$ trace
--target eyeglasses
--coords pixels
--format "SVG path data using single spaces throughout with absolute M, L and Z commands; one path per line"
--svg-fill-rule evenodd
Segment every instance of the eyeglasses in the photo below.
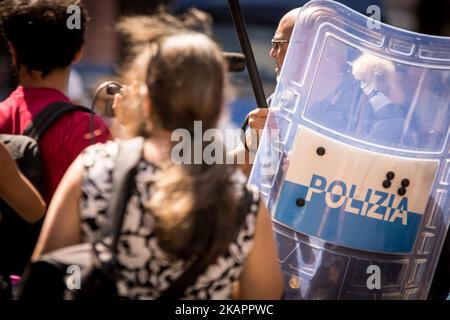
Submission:
M 278 51 L 280 48 L 282 44 L 288 43 L 291 41 L 287 40 L 277 39 L 273 39 L 271 40 L 272 48 L 274 51 Z

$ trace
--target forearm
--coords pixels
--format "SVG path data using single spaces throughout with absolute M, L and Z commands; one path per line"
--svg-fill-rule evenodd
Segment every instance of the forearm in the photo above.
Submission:
M 42 218 L 45 213 L 45 204 L 40 195 L 33 185 L 28 181 L 26 177 L 21 174 L 15 162 L 3 146 L 1 144 L 0 157 L 0 166 L 2 169 L 2 174 L 0 180 L 0 197 L 10 206 L 23 218 L 30 223 L 35 222 Z
M 13 180 L 7 180 L 11 183 L 0 193 L 0 197 L 24 219 L 30 223 L 36 222 L 42 218 L 45 214 L 46 206 L 44 201 L 39 193 L 23 175 L 18 173 L 14 175 Z

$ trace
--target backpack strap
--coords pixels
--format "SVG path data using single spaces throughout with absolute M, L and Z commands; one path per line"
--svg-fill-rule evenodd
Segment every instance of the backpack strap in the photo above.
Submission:
M 144 139 L 139 137 L 120 142 L 117 156 L 116 156 L 112 179 L 113 185 L 110 199 L 110 203 L 107 210 L 107 216 L 110 223 L 104 232 L 102 236 L 110 236 L 112 241 L 110 249 L 111 251 L 111 259 L 101 264 L 101 268 L 110 278 L 115 279 L 117 260 L 117 250 L 126 208 L 128 201 L 134 188 L 134 181 L 138 163 L 141 159 Z
M 24 131 L 23 135 L 30 137 L 37 141 L 43 136 L 48 129 L 62 117 L 67 114 L 76 111 L 81 111 L 85 112 L 92 113 L 91 110 L 86 107 L 78 105 L 74 105 L 70 103 L 66 102 L 55 102 L 45 107 L 44 110 L 38 113 Z

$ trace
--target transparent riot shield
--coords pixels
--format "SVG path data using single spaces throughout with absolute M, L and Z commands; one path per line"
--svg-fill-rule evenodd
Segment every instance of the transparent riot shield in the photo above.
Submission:
M 330 1 L 313 1 L 304 6 L 297 20 L 250 179 L 250 183 L 258 185 L 272 215 L 285 282 L 287 299 L 426 299 L 449 224 L 450 158 L 449 124 L 450 120 L 450 39 L 413 33 L 376 22 L 338 3 Z

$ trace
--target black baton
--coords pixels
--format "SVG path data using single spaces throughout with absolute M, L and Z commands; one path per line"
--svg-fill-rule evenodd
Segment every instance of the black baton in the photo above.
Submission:
M 245 57 L 245 60 L 249 75 L 257 105 L 260 108 L 268 108 L 267 102 L 265 96 L 262 84 L 257 67 L 245 24 L 241 11 L 239 0 L 228 0 L 229 6 L 233 20 L 238 36 L 241 48 Z M 245 131 L 248 124 L 249 119 L 248 114 L 241 128 Z

